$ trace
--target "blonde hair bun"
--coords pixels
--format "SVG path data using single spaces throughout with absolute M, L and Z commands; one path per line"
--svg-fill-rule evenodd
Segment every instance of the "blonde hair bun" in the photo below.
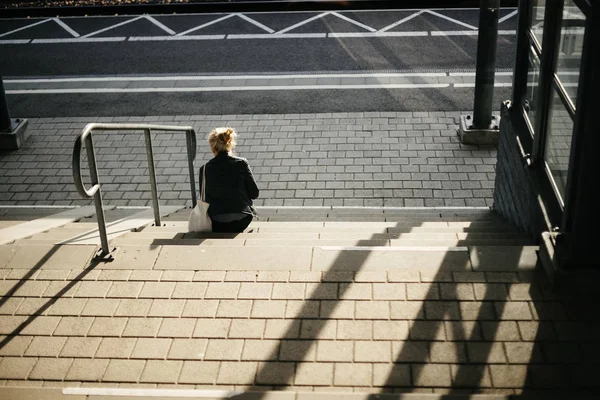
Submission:
M 208 139 L 208 141 L 211 147 L 218 152 L 226 151 L 227 152 L 231 152 L 235 146 L 236 142 L 237 134 L 233 128 L 227 127 L 219 127 L 210 132 Z

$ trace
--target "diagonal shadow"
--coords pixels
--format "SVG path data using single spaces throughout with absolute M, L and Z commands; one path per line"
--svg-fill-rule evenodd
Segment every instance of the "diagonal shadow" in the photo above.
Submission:
M 0 308 L 31 278 L 52 256 L 54 256 L 61 246 L 59 245 L 54 245 L 44 256 L 7 292 L 0 300 Z
M 488 360 L 492 352 L 496 337 L 501 327 L 503 313 L 508 300 L 510 283 L 494 283 L 486 282 L 476 283 L 478 290 L 464 292 L 455 282 L 445 283 L 454 272 L 459 272 L 448 267 L 446 258 L 433 278 L 429 289 L 423 297 L 423 305 L 416 316 L 422 318 L 413 320 L 409 329 L 409 337 L 400 350 L 382 389 L 404 387 L 416 388 L 437 386 L 448 387 L 450 394 L 458 394 L 467 391 L 476 391 L 487 382 L 491 385 L 488 369 Z M 477 250 L 477 246 L 469 247 L 470 258 L 464 272 L 502 272 L 515 273 L 519 271 L 519 260 L 522 252 L 509 252 L 503 255 L 501 268 L 490 268 L 485 265 L 486 260 L 477 261 L 473 256 Z M 475 232 L 469 232 L 458 245 L 468 245 Z M 453 347 L 453 354 L 444 349 L 449 341 Z M 478 305 L 475 317 L 471 316 Z M 372 395 L 371 399 L 376 399 L 378 395 Z
M 280 337 L 280 343 L 287 338 L 297 338 L 300 331 L 300 338 L 309 344 L 296 349 L 296 355 L 295 359 L 300 360 L 306 359 L 311 347 L 314 346 L 326 324 L 330 321 L 340 302 L 354 283 L 338 284 L 338 292 L 335 301 L 331 301 L 332 307 L 320 308 L 319 319 L 312 319 L 312 306 L 315 302 L 323 300 L 323 293 L 327 293 L 328 285 L 332 282 L 341 282 L 337 274 L 341 272 L 358 272 L 362 270 L 372 251 L 365 247 L 365 251 L 353 251 L 351 256 L 342 251 L 331 264 L 330 268 L 326 271 L 309 299 L 303 300 L 303 306 L 294 319 L 291 320 L 287 329 Z M 281 362 L 264 363 L 256 375 L 256 384 L 261 385 L 272 385 L 276 386 L 289 384 L 296 373 L 295 368 L 285 368 Z M 370 246 L 373 240 L 381 239 L 382 233 L 375 234 L 369 239 L 357 241 L 356 246 Z M 415 224 L 410 228 L 417 227 L 416 222 L 421 217 L 425 221 L 431 221 L 431 214 L 425 214 L 417 216 L 408 214 L 412 217 L 409 223 Z M 265 360 L 279 360 L 279 346 L 277 346 Z M 393 231 L 395 227 L 400 230 L 407 227 L 406 223 L 399 222 L 394 226 L 387 227 L 386 232 Z M 352 267 L 347 264 L 351 259 Z M 298 367 L 302 362 L 298 361 Z M 304 321 L 309 320 L 309 324 Z
M 16 337 L 39 316 L 40 316 L 50 307 L 66 293 L 78 283 L 98 265 L 104 261 L 98 258 L 99 259 L 92 259 L 87 267 L 67 284 L 58 292 L 20 324 L 0 342 L 0 349 L 1 349 L 8 344 Z M 34 272 L 40 269 L 61 246 L 54 246 L 19 282 L 9 293 L 3 297 L 3 301 L 0 306 L 13 294 L 19 289 L 27 279 L 32 276 Z

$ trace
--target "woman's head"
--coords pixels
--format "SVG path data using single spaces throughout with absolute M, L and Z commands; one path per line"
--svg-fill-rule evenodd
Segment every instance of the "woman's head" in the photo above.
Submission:
M 208 142 L 212 149 L 215 154 L 223 152 L 232 152 L 236 144 L 237 133 L 232 128 L 226 127 L 221 127 L 215 129 L 211 131 L 208 137 Z

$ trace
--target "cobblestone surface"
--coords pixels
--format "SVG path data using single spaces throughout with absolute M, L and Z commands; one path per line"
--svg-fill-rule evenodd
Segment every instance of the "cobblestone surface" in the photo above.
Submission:
M 75 137 L 89 122 L 138 122 L 164 124 L 192 125 L 198 134 L 198 153 L 195 169 L 212 157 L 204 138 L 216 126 L 233 126 L 239 132 L 238 155 L 248 158 L 261 191 L 257 206 L 491 206 L 495 176 L 496 148 L 460 144 L 456 135 L 459 112 L 360 112 L 351 113 L 317 114 L 190 116 L 29 119 L 30 139 L 19 151 L 0 153 L 0 205 L 78 205 L 91 204 L 76 193 L 72 178 L 71 159 Z M 142 132 L 98 132 L 93 135 L 105 205 L 147 206 L 151 204 L 145 146 Z M 185 137 L 181 134 L 157 133 L 153 138 L 160 201 L 164 204 L 190 203 L 190 189 L 186 157 Z M 87 171 L 87 162 L 82 154 L 82 170 Z

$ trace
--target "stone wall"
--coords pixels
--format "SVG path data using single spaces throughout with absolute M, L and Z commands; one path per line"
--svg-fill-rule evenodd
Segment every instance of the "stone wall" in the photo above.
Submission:
M 516 110 L 510 110 L 506 104 L 502 104 L 500 131 L 498 146 L 494 196 L 492 208 L 502 216 L 517 226 L 525 233 L 537 239 L 545 228 L 543 216 L 538 200 L 538 196 L 518 142 L 512 114 L 516 113 Z

